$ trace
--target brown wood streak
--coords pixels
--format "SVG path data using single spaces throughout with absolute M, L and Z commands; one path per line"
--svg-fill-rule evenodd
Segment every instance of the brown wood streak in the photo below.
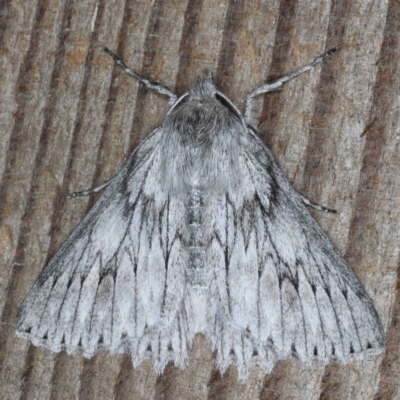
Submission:
M 162 375 L 159 376 L 156 383 L 154 400 L 159 400 L 173 398 L 173 396 L 176 392 L 179 386 L 179 382 L 180 370 L 171 363 L 168 363 Z
M 30 227 L 31 221 L 29 217 L 36 205 L 38 184 L 44 167 L 43 163 L 47 150 L 48 137 L 53 133 L 49 129 L 53 111 L 55 90 L 57 85 L 61 62 L 65 49 L 63 45 L 65 41 L 71 16 L 71 9 L 66 1 L 64 11 L 64 29 L 60 29 L 59 44 L 56 59 L 52 73 L 49 92 L 46 103 L 45 119 L 35 160 L 29 193 L 24 213 L 13 264 L 13 272 L 10 278 L 6 294 L 6 302 L 2 318 L 3 327 L 0 343 L 0 366 L 4 363 L 7 339 L 11 337 L 18 304 L 15 304 L 13 292 L 19 284 L 23 271 L 22 267 L 25 262 L 25 255 L 24 248 L 28 238 L 32 233 Z M 15 155 L 23 144 L 23 138 L 21 134 L 26 105 L 24 92 L 28 90 L 30 73 L 35 60 L 36 48 L 39 35 L 42 28 L 41 24 L 48 1 L 43 1 L 38 4 L 34 27 L 31 35 L 30 48 L 26 55 L 18 80 L 18 87 L 21 100 L 18 107 L 17 115 L 11 138 L 5 177 L 3 184 L 4 196 L 8 187 L 13 184 L 11 177 L 11 172 L 15 167 L 13 162 Z M 30 344 L 27 356 L 23 378 L 21 385 L 21 399 L 28 399 L 32 384 L 32 372 L 35 362 L 36 348 Z M 1 197 L 0 204 L 4 205 L 5 201 Z
M 289 50 L 295 26 L 295 15 L 298 5 L 298 1 L 285 0 L 280 3 L 279 12 L 279 18 L 277 24 L 274 46 L 273 47 L 273 56 L 271 66 L 267 76 L 264 82 L 271 82 L 275 79 L 282 77 L 287 72 L 286 64 L 289 54 Z M 272 148 L 274 137 L 274 128 L 279 117 L 282 106 L 283 99 L 279 92 L 270 92 L 264 96 L 264 103 L 259 125 L 260 135 L 265 143 Z
M 232 70 L 234 63 L 232 62 L 236 52 L 236 36 L 240 28 L 243 16 L 243 2 L 236 0 L 229 0 L 227 14 L 225 20 L 223 39 L 220 51 L 217 71 L 216 74 L 217 85 L 221 91 L 230 97 L 232 97 L 232 93 L 230 93 L 230 84 L 234 71 Z
M 328 136 L 321 134 L 325 128 L 329 131 L 329 126 L 325 126 L 326 122 L 329 121 L 328 115 L 333 112 L 332 107 L 334 100 L 335 80 L 334 82 L 335 70 L 341 68 L 340 63 L 330 63 L 328 62 L 323 63 L 315 106 L 314 113 L 310 125 L 316 129 L 310 131 L 309 143 L 307 147 L 307 153 L 302 192 L 306 196 L 311 193 L 315 199 L 320 195 L 319 178 L 322 174 L 324 154 L 321 154 L 321 150 L 324 149 L 324 143 Z M 351 6 L 351 2 L 347 0 L 340 0 L 332 3 L 332 7 L 330 17 L 327 36 L 327 49 L 334 47 L 340 48 L 343 43 L 346 19 L 346 16 Z
M 374 88 L 371 111 L 367 125 L 368 129 L 365 133 L 366 141 L 364 149 L 360 183 L 356 199 L 355 211 L 351 227 L 351 238 L 346 255 L 350 265 L 356 265 L 364 248 L 356 244 L 362 242 L 363 233 L 367 228 L 369 220 L 374 213 L 374 204 L 371 200 L 382 189 L 378 174 L 381 169 L 382 160 L 386 161 L 381 157 L 383 150 L 386 145 L 385 132 L 390 128 L 387 124 L 389 120 L 390 105 L 393 100 L 393 96 L 397 95 L 394 85 L 395 77 L 399 70 L 399 59 L 400 41 L 398 32 L 400 31 L 400 5 L 396 0 L 390 3 L 385 27 L 384 38 L 378 63 L 379 67 Z
M 189 0 L 185 12 L 184 22 L 179 50 L 179 66 L 177 75 L 178 79 L 175 89 L 175 93 L 179 96 L 188 90 L 188 81 L 187 76 L 190 69 L 192 52 L 197 32 L 196 28 L 198 24 L 202 6 L 203 6 L 203 0 Z
M 144 47 L 144 53 L 142 65 L 142 73 L 147 74 L 152 70 L 152 68 L 156 54 L 157 46 L 156 46 L 158 37 L 157 32 L 159 31 L 161 22 L 160 20 L 165 9 L 163 6 L 165 0 L 155 0 L 152 9 L 149 23 L 148 24 L 146 37 Z M 144 85 L 139 85 L 135 103 L 134 117 L 132 125 L 132 134 L 131 147 L 137 143 L 137 138 L 142 137 L 143 121 L 142 115 L 143 115 L 145 104 L 145 99 L 149 91 Z
M 390 102 L 398 95 L 394 85 L 395 75 L 399 73 L 400 65 L 399 61 L 400 43 L 400 2 L 393 0 L 389 2 L 389 9 L 385 29 L 378 74 L 375 86 L 376 90 L 373 103 L 376 107 L 370 119 L 374 122 L 373 126 L 366 132 L 367 138 L 365 158 L 363 186 L 369 190 L 379 191 L 380 189 L 377 185 L 378 180 L 373 177 L 379 169 L 379 163 L 381 159 L 381 150 L 384 140 L 384 130 L 390 129 L 386 125 L 387 119 L 386 114 L 390 107 Z M 400 369 L 399 329 L 400 319 L 400 265 L 397 269 L 397 280 L 395 288 L 395 297 L 392 307 L 390 324 L 387 335 L 387 346 L 386 353 L 380 368 L 380 380 L 378 390 L 375 396 L 375 400 L 391 399 L 400 394 L 395 390 L 399 383 Z M 357 224 L 357 228 L 366 222 L 362 215 L 369 214 L 368 209 L 364 211 L 365 204 L 359 204 L 356 219 L 364 223 Z M 363 196 L 369 197 L 369 193 L 360 193 L 360 203 Z M 357 249 L 351 249 L 353 254 L 357 257 Z M 356 234 L 362 233 L 357 230 Z
M 50 109 L 56 104 L 55 99 L 52 95 L 52 89 L 54 90 L 53 94 L 56 92 L 55 87 L 51 85 L 48 105 L 48 109 L 45 114 L 48 117 L 43 125 L 43 133 L 41 137 L 41 147 L 38 152 L 38 156 L 43 152 L 39 159 L 37 156 L 39 163 L 34 163 L 38 167 L 37 178 L 32 180 L 34 186 L 41 177 L 43 165 L 41 165 L 40 160 L 45 160 L 46 143 L 45 138 L 52 134 L 51 129 L 47 129 L 51 126 L 51 118 L 53 113 Z M 59 41 L 59 51 L 57 51 L 56 61 L 53 70 L 53 75 L 52 82 L 57 82 L 60 69 L 64 54 L 64 44 L 66 39 L 65 34 L 66 30 L 61 30 L 62 36 Z M 58 212 L 62 206 L 62 202 L 60 200 L 64 195 L 63 190 L 57 190 L 53 203 L 53 213 L 52 226 L 56 228 L 53 231 L 52 239 L 53 244 L 56 233 L 58 227 L 57 222 Z M 26 380 L 22 388 L 21 395 L 21 399 L 31 399 L 31 392 L 35 384 L 34 377 L 30 375 Z M 34 360 L 37 355 L 36 353 L 39 349 L 30 344 L 26 364 L 28 365 L 31 359 Z M 72 9 L 67 1 L 63 20 L 66 24 L 70 23 Z M 56 250 L 54 246 L 50 245 L 47 255 L 47 261 L 50 259 Z M 27 216 L 30 214 L 33 207 L 28 200 L 28 205 L 26 209 Z M 38 197 L 32 192 L 32 198 L 36 199 Z M 26 235 L 30 230 L 23 231 Z M 34 361 L 32 361 L 32 365 L 34 365 Z
M 234 398 L 237 384 L 237 372 L 234 368 L 230 367 L 222 377 L 220 373 L 215 367 L 212 373 L 208 384 L 210 389 L 208 396 L 208 400 L 220 400 L 228 398 Z
M 11 173 L 16 167 L 16 159 L 15 155 L 23 145 L 23 141 L 21 137 L 21 133 L 25 115 L 25 110 L 28 101 L 28 97 L 23 95 L 30 90 L 30 82 L 29 77 L 35 61 L 35 55 L 37 52 L 38 38 L 45 10 L 46 0 L 44 0 L 38 4 L 34 26 L 32 30 L 29 49 L 26 53 L 21 71 L 18 77 L 17 94 L 17 102 L 18 104 L 15 116 L 15 120 L 11 137 L 5 165 L 5 170 L 3 180 L 1 183 L 0 200 L 0 216 L 3 218 L 6 195 L 9 188 L 13 183 Z
M 96 52 L 97 49 L 104 44 L 99 42 L 97 39 L 99 28 L 107 3 L 101 0 L 98 3 L 98 10 L 96 18 L 95 27 L 91 35 L 88 54 L 85 63 L 85 78 L 81 90 L 79 100 L 82 104 L 82 110 L 86 110 L 87 100 L 87 89 L 89 78 L 92 73 L 92 68 Z M 99 180 L 101 173 L 101 165 L 104 142 L 104 138 L 108 131 L 108 118 L 106 117 L 102 129 L 101 137 L 97 154 L 96 167 L 93 177 L 91 187 L 95 187 L 102 183 Z M 112 111 L 110 104 L 114 104 L 114 97 L 116 90 L 113 84 L 115 79 L 113 79 L 110 86 L 110 89 L 107 101 L 106 112 L 106 116 L 110 115 Z M 89 211 L 100 196 L 100 192 L 97 197 L 96 195 L 89 196 L 89 198 L 87 210 Z M 76 129 L 73 133 L 79 134 L 81 121 L 77 118 Z M 126 11 L 128 7 L 129 1 L 127 1 L 125 9 Z M 74 158 L 70 158 L 71 166 Z M 83 112 L 79 115 L 83 117 Z M 128 11 L 126 14 L 129 15 Z
M 273 373 L 266 376 L 263 383 L 263 387 L 260 395 L 259 400 L 278 400 L 282 398 L 281 390 L 281 385 L 284 380 L 286 376 L 285 371 L 288 362 L 279 362 L 275 367 Z
M 392 306 L 391 321 L 387 336 L 387 348 L 384 359 L 381 365 L 380 372 L 380 380 L 378 390 L 373 400 L 380 400 L 393 399 L 399 393 L 396 389 L 398 385 L 400 373 L 399 359 L 400 361 L 399 340 L 400 310 L 400 264 L 397 270 L 397 278 L 395 295 L 395 299 Z
M 51 383 L 50 400 L 58 400 L 60 397 L 60 388 L 65 380 L 66 379 L 65 372 L 68 366 L 67 361 L 67 355 L 63 352 L 59 352 L 55 357 L 55 361 L 53 371 L 52 370 Z
M 122 360 L 120 364 L 120 368 L 118 376 L 114 386 L 114 396 L 116 400 L 121 400 L 125 399 L 129 397 L 131 381 L 132 373 L 133 369 L 131 357 L 129 354 L 124 354 Z
M 359 244 L 363 242 L 362 237 L 375 213 L 373 200 L 381 189 L 378 174 L 383 159 L 382 153 L 386 144 L 384 131 L 388 129 L 387 123 L 389 119 L 386 115 L 389 109 L 392 100 L 391 91 L 395 96 L 393 83 L 395 74 L 398 70 L 398 64 L 399 40 L 398 33 L 400 29 L 400 8 L 398 2 L 392 1 L 390 5 L 385 28 L 384 41 L 381 50 L 379 68 L 374 88 L 372 104 L 373 108 L 366 125 L 369 130 L 365 132 L 366 140 L 364 149 L 360 183 L 356 198 L 352 223 L 350 227 L 349 244 L 345 257 L 353 268 L 357 266 L 364 248 Z M 387 393 L 395 387 L 393 380 L 397 380 L 399 371 L 398 364 L 399 358 L 397 325 L 398 319 L 394 316 L 399 313 L 399 292 L 397 292 L 389 334 L 389 341 L 386 356 L 381 366 L 381 373 L 382 377 L 379 386 L 379 391 L 386 395 L 378 394 L 376 399 L 386 399 L 393 398 Z M 332 363 L 326 369 L 322 382 L 322 388 L 321 399 L 328 399 L 340 397 L 343 376 L 340 372 L 340 367 Z M 342 14 L 339 20 L 346 20 Z M 393 43 L 396 37 L 398 43 Z

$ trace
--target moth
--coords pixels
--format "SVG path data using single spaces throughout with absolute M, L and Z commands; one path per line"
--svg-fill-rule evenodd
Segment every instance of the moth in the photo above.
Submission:
M 309 213 L 305 205 L 328 211 L 297 193 L 280 170 L 271 152 L 260 139 L 251 118 L 255 96 L 282 88 L 283 84 L 322 62 L 335 48 L 322 55 L 309 64 L 276 81 L 261 86 L 248 95 L 244 115 L 228 97 L 217 89 L 210 74 L 200 77 L 194 87 L 179 98 L 166 87 L 146 79 L 130 69 L 109 50 L 105 49 L 118 65 L 150 89 L 169 97 L 169 109 L 161 126 L 148 135 L 134 151 L 114 178 L 97 188 L 79 193 L 88 194 L 105 188 L 103 195 L 61 247 L 39 276 L 19 309 L 16 324 L 17 334 L 38 346 L 44 346 L 56 352 L 79 353 L 90 358 L 99 351 L 130 354 L 135 367 L 145 360 L 151 360 L 156 372 L 161 374 L 169 361 L 183 369 L 188 362 L 188 351 L 197 332 L 204 334 L 216 352 L 216 366 L 223 373 L 231 364 L 237 367 L 240 379 L 245 379 L 255 364 L 268 374 L 278 360 L 294 357 L 306 363 L 316 361 L 325 364 L 333 360 L 343 363 L 366 352 L 376 354 L 383 350 L 385 343 L 384 331 L 376 310 L 361 283 Z

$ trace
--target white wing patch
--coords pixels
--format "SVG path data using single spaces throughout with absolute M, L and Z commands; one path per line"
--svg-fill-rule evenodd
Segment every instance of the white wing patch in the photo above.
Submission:
M 207 262 L 213 270 L 212 292 L 208 335 L 217 351 L 217 364 L 223 372 L 231 364 L 237 365 L 241 378 L 246 377 L 254 364 L 258 364 L 267 372 L 271 371 L 276 361 L 293 356 L 304 362 L 317 360 L 325 364 L 333 359 L 343 363 L 362 351 L 379 352 L 384 345 L 383 331 L 378 316 L 361 284 L 302 204 L 301 198 L 290 186 L 279 170 L 270 152 L 256 139 L 252 145 L 259 148 L 249 153 L 245 146 L 238 161 L 242 175 L 239 179 L 246 183 L 246 193 L 242 198 L 227 192 L 211 197 L 208 208 L 213 224 L 206 227 Z M 256 152 L 263 154 L 262 163 L 252 155 Z
M 182 367 L 187 360 L 187 347 L 194 335 L 184 303 L 186 295 L 185 267 L 186 253 L 182 238 L 185 234 L 185 204 L 177 197 L 171 198 L 158 184 L 160 153 L 159 138 L 162 133 L 158 131 L 141 145 L 98 202 L 59 250 L 30 291 L 19 312 L 17 326 L 19 335 L 29 339 L 36 345 L 44 345 L 54 351 L 65 350 L 69 353 L 81 352 L 89 358 L 102 348 L 112 352 L 130 352 L 136 365 L 145 359 L 152 359 L 157 371 L 162 371 L 169 360 Z

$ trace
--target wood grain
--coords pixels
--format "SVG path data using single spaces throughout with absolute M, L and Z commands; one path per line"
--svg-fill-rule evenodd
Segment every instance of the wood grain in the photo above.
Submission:
M 366 0 L 307 1 L 277 0 L 244 1 L 234 0 L 117 0 L 112 2 L 89 0 L 4 0 L 0 10 L 1 72 L 0 103 L 0 246 L 0 390 L 3 399 L 375 399 L 400 399 L 400 332 L 398 328 L 400 309 L 399 221 L 400 217 L 400 70 L 400 4 L 395 0 L 377 2 Z M 339 46 L 339 51 L 320 66 L 286 85 L 282 91 L 260 98 L 258 115 L 263 140 L 271 147 L 283 169 L 296 188 L 312 200 L 339 209 L 338 216 L 312 212 L 364 283 L 387 329 L 388 346 L 386 354 L 341 366 L 333 363 L 324 368 L 318 365 L 306 366 L 294 360 L 279 362 L 269 376 L 255 368 L 245 384 L 239 384 L 234 367 L 221 377 L 214 365 L 214 353 L 203 336 L 196 336 L 188 367 L 182 371 L 169 364 L 162 376 L 157 376 L 148 362 L 133 370 L 130 357 L 99 354 L 91 360 L 34 347 L 14 334 L 14 323 L 18 306 L 48 260 L 96 200 L 96 196 L 67 200 L 65 194 L 97 185 L 112 176 L 135 146 L 164 118 L 166 99 L 149 92 L 120 70 L 102 50 L 104 45 L 112 49 L 137 71 L 183 94 L 203 71 L 212 71 L 220 88 L 240 106 L 251 89 L 303 65 L 330 47 Z

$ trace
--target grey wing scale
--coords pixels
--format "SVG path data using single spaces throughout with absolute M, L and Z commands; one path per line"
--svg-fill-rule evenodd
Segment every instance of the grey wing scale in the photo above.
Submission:
M 20 308 L 16 325 L 19 336 L 29 339 L 33 344 L 45 346 L 56 352 L 64 349 L 69 353 L 81 352 L 87 357 L 93 356 L 98 350 L 105 349 L 111 352 L 130 352 L 135 366 L 146 359 L 151 359 L 157 372 L 161 372 L 169 360 L 182 367 L 188 359 L 187 347 L 193 337 L 190 322 L 190 310 L 186 309 L 184 300 L 186 289 L 184 268 L 185 252 L 182 239 L 185 228 L 185 206 L 179 198 L 169 196 L 159 183 L 160 145 L 161 130 L 157 130 L 139 146 L 96 204 L 65 242 L 37 280 Z
M 241 146 L 243 150 L 237 159 L 239 175 L 238 181 L 246 182 L 240 196 L 229 190 L 216 193 L 208 201 L 209 220 L 214 222 L 206 227 L 207 261 L 213 271 L 212 294 L 207 335 L 217 351 L 217 363 L 222 372 L 231 364 L 237 365 L 240 377 L 246 377 L 252 365 L 259 364 L 265 372 L 271 371 L 276 361 L 294 356 L 305 362 L 317 360 L 325 364 L 332 360 L 344 362 L 364 351 L 378 353 L 382 351 L 385 343 L 383 327 L 372 303 L 358 279 L 306 209 L 299 194 L 293 189 L 280 170 L 271 153 L 251 130 Z

